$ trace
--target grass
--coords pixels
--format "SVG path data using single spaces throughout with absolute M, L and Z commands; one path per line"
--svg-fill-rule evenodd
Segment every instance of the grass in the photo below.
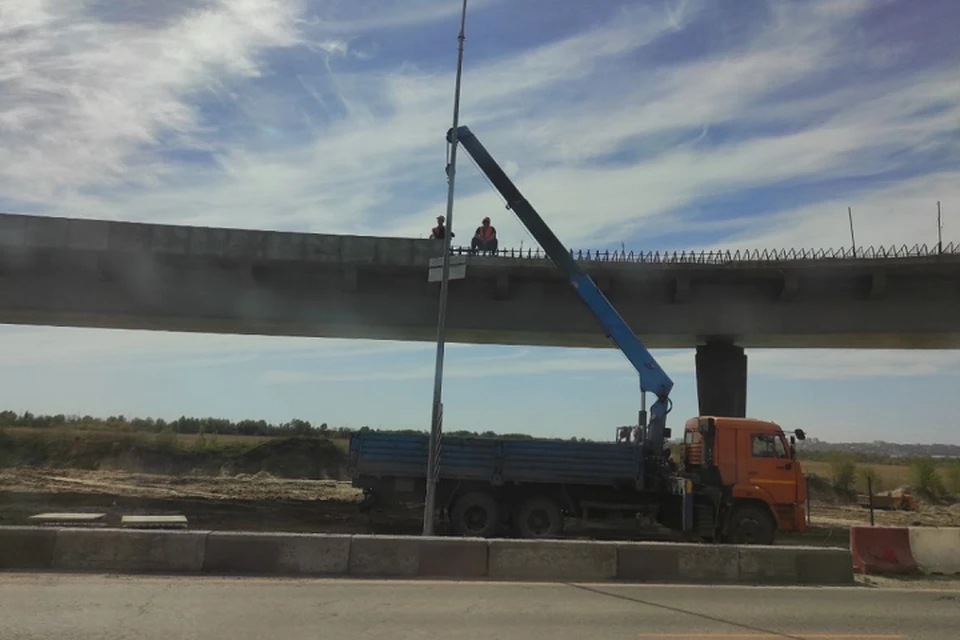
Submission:
M 5 427 L 2 431 L 13 438 L 40 438 L 47 441 L 68 441 L 78 439 L 89 441 L 110 441 L 145 444 L 158 442 L 158 434 L 121 429 L 115 430 L 103 428 L 96 429 L 86 428 L 59 427 L 40 429 L 32 427 Z M 204 434 L 203 439 L 208 450 L 226 450 L 249 449 L 268 441 L 277 440 L 277 436 L 240 435 L 232 434 Z M 200 434 L 176 434 L 174 441 L 176 448 L 190 450 L 198 448 L 201 438 Z M 347 452 L 349 440 L 343 438 L 336 438 L 331 441 L 343 452 Z
M 86 469 L 112 469 L 146 473 L 179 474 L 200 471 L 207 473 L 254 473 L 265 471 L 284 477 L 307 478 L 335 478 L 340 476 L 345 462 L 346 441 L 317 437 L 268 437 L 235 435 L 201 436 L 197 434 L 151 433 L 126 429 L 76 429 L 65 427 L 39 429 L 9 427 L 0 430 L 0 467 L 32 467 Z
M 123 430 L 97 429 L 75 429 L 68 427 L 41 429 L 30 427 L 7 427 L 3 430 L 12 437 L 33 437 L 40 436 L 51 439 L 60 439 L 87 438 L 96 439 L 141 440 L 146 442 L 156 438 L 156 434 Z M 267 436 L 245 435 L 217 435 L 205 434 L 204 437 L 209 447 L 213 441 L 217 448 L 254 447 L 271 438 Z M 176 434 L 177 445 L 186 448 L 195 448 L 200 439 L 200 434 Z
M 879 488 L 874 485 L 874 492 L 895 489 L 911 485 L 911 478 L 910 469 L 907 465 L 885 464 L 869 464 L 857 463 L 857 469 L 867 466 L 874 469 L 879 482 Z M 819 476 L 826 479 L 831 479 L 832 473 L 830 463 L 825 461 L 816 461 L 800 460 L 805 473 Z M 866 487 L 864 479 L 859 473 L 854 485 L 858 491 L 865 493 Z M 948 471 L 944 468 L 937 468 L 937 473 L 945 483 L 948 479 Z
M 76 463 L 79 468 L 97 468 L 103 458 L 114 454 L 118 447 L 125 449 L 135 447 L 183 455 L 226 456 L 240 455 L 268 442 L 282 440 L 275 436 L 203 434 L 203 447 L 200 434 L 158 434 L 124 428 L 116 429 L 67 426 L 41 429 L 32 427 L 6 427 L 0 430 L 0 435 L 11 439 L 25 455 L 11 457 L 11 451 L 0 451 L 0 464 L 54 464 L 64 466 Z M 911 485 L 911 473 L 908 464 L 856 463 L 858 472 L 867 467 L 873 468 L 877 481 L 873 490 L 882 491 Z M 832 481 L 831 462 L 824 460 L 800 460 L 805 472 Z M 331 442 L 341 456 L 345 456 L 350 442 L 345 438 L 332 438 Z M 935 470 L 947 487 L 952 487 L 958 483 L 951 480 L 949 468 L 941 466 Z M 853 487 L 860 493 L 867 492 L 863 473 L 857 473 Z

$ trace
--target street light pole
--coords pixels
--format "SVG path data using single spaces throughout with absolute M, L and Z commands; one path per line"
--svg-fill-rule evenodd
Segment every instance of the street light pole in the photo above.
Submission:
M 456 160 L 458 144 L 457 133 L 459 114 L 460 95 L 467 0 L 463 0 L 460 28 L 458 39 L 458 55 L 456 75 L 450 155 L 447 167 L 448 187 L 446 210 L 446 221 L 447 229 L 444 238 L 444 249 L 440 290 L 434 387 L 431 426 L 428 449 L 428 459 L 426 477 L 426 490 L 423 521 L 423 535 L 428 536 L 433 534 L 439 445 L 442 427 L 442 384 L 446 326 L 445 328 L 448 294 L 451 246 Z

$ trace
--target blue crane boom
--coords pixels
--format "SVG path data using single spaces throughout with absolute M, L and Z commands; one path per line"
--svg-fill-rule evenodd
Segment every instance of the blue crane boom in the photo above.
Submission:
M 646 452 L 657 456 L 661 455 L 665 441 L 671 434 L 666 427 L 666 417 L 671 407 L 670 394 L 673 382 L 588 274 L 584 272 L 539 214 L 509 178 L 473 133 L 465 126 L 458 126 L 457 131 L 457 142 L 462 145 L 523 224 L 533 236 L 556 266 L 564 273 L 573 289 L 599 322 L 605 333 L 627 358 L 639 374 L 641 397 L 640 427 L 646 427 L 643 441 Z M 650 408 L 649 423 L 646 423 L 644 393 L 653 392 L 657 398 Z M 452 142 L 452 128 L 447 135 L 448 142 Z

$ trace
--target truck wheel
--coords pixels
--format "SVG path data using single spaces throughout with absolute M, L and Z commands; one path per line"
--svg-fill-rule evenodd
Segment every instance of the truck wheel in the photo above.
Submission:
M 563 519 L 561 511 L 554 501 L 540 497 L 526 499 L 521 505 L 516 517 L 516 528 L 520 538 L 550 538 L 559 536 L 563 528 Z
M 498 530 L 500 514 L 498 503 L 488 494 L 483 492 L 471 492 L 459 498 L 456 502 L 451 514 L 451 527 L 456 535 L 472 537 L 491 537 Z
M 732 514 L 727 525 L 724 541 L 735 544 L 753 544 L 768 545 L 773 544 L 775 524 L 767 513 L 761 508 L 750 505 L 739 506 Z

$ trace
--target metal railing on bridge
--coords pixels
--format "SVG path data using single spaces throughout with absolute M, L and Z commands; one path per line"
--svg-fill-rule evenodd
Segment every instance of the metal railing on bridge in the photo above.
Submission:
M 830 249 L 749 249 L 730 251 L 659 251 L 643 252 L 618 250 L 570 250 L 571 256 L 581 261 L 635 263 L 640 264 L 724 264 L 747 263 L 774 263 L 804 260 L 818 261 L 829 260 L 874 260 L 908 258 L 929 258 L 946 255 L 951 256 L 960 256 L 960 243 L 949 244 L 884 246 L 850 247 Z M 500 249 L 494 253 L 475 252 L 469 247 L 460 246 L 451 248 L 453 255 L 482 255 L 521 260 L 546 260 L 548 256 L 539 248 L 512 248 Z

